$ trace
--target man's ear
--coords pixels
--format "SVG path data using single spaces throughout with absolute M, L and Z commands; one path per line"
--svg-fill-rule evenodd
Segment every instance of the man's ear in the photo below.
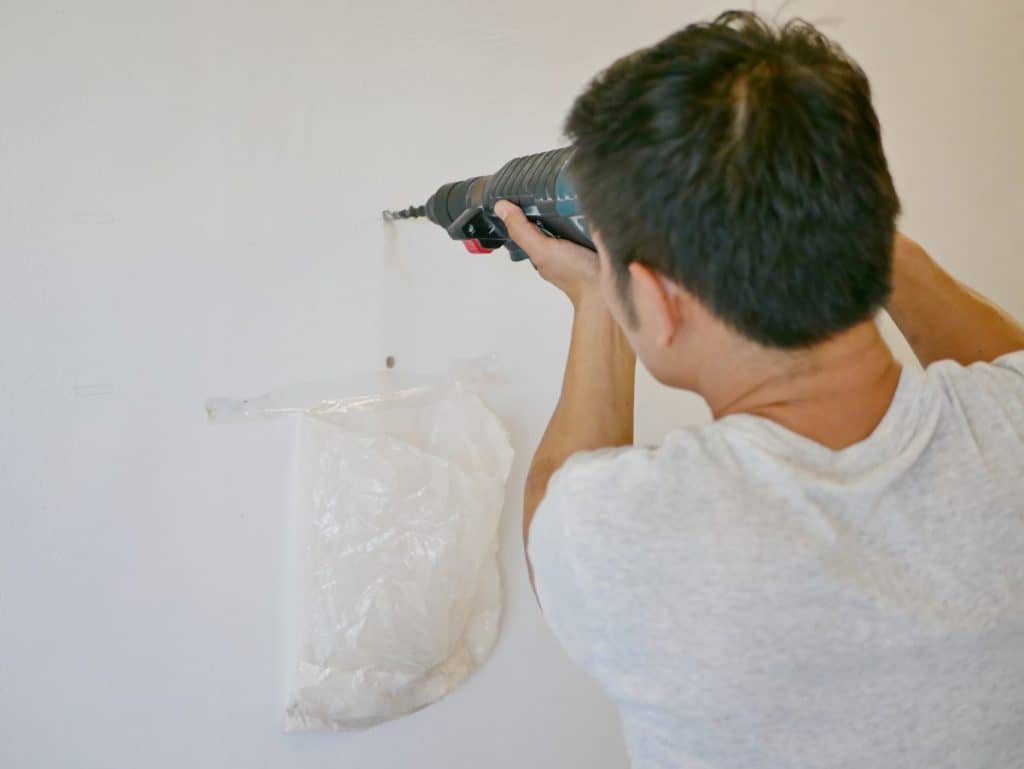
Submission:
M 648 326 L 654 333 L 655 342 L 660 346 L 667 347 L 672 343 L 679 328 L 682 318 L 678 287 L 655 270 L 639 262 L 631 262 L 629 266 L 635 306 L 642 325 Z

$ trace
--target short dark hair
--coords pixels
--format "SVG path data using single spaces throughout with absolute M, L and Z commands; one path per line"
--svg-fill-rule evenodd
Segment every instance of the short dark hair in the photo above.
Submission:
M 843 50 L 808 23 L 798 19 L 777 27 L 751 12 L 728 11 L 709 23 L 692 24 L 652 46 L 620 59 L 593 80 L 573 106 L 565 127 L 576 148 L 570 169 L 584 210 L 604 239 L 621 288 L 628 284 L 628 264 L 638 261 L 675 280 L 742 335 L 769 347 L 795 348 L 813 345 L 874 315 L 890 293 L 892 245 L 900 204 L 888 170 L 866 74 Z

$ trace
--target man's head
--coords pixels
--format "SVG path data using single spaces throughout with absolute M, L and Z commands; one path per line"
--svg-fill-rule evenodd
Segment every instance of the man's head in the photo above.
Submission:
M 597 76 L 575 103 L 565 126 L 577 149 L 571 167 L 585 212 L 598 233 L 606 297 L 644 362 L 660 379 L 658 355 L 670 327 L 706 316 L 760 347 L 787 350 L 809 348 L 874 316 L 890 291 L 891 251 L 899 202 L 888 171 L 866 75 L 841 49 L 808 24 L 797 20 L 777 29 L 749 12 L 727 12 L 713 22 L 691 25 L 651 47 L 625 57 Z

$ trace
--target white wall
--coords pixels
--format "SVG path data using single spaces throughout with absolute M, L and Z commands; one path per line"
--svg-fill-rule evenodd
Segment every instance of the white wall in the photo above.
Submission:
M 587 78 L 613 58 L 722 7 L 702 1 L 344 2 L 261 0 L 26 2 L 0 2 L 0 367 L 0 521 L 0 765 L 100 767 L 624 767 L 615 712 L 554 645 L 529 594 L 518 542 L 518 493 L 531 449 L 556 396 L 569 321 L 567 305 L 526 266 L 466 254 L 431 225 L 408 223 L 389 245 L 378 211 L 419 202 L 442 181 L 492 171 L 510 157 L 559 145 L 562 115 Z M 365 371 L 394 355 L 402 369 L 434 368 L 452 356 L 497 353 L 507 383 L 490 400 L 509 426 L 519 453 L 502 530 L 508 603 L 503 634 L 490 662 L 449 699 L 410 717 L 361 734 L 287 737 L 280 734 L 285 603 L 283 534 L 290 433 L 281 423 L 212 428 L 205 423 L 203 399 Z M 1022 7 L 1020 0 L 795 0 L 784 13 L 843 20 L 827 24 L 872 76 L 892 165 L 907 210 L 903 225 L 963 277 L 1024 316 L 1024 150 Z M 645 441 L 705 414 L 694 398 L 660 390 L 645 378 L 639 396 L 639 437 Z

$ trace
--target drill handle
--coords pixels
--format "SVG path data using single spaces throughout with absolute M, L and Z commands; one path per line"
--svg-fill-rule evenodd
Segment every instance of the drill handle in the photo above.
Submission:
M 505 244 L 510 256 L 511 260 L 516 262 L 529 259 L 529 255 L 512 240 L 507 240 Z
M 513 261 L 521 261 L 528 258 L 526 252 L 511 239 L 503 221 L 494 213 L 493 208 L 485 206 L 477 206 L 466 209 L 446 230 L 453 239 L 468 242 L 475 241 L 484 252 L 506 246 Z
M 484 253 L 504 246 L 508 249 L 511 260 L 516 262 L 528 259 L 528 254 L 510 238 L 505 224 L 494 212 L 491 206 L 477 206 L 467 209 L 446 229 L 453 239 L 466 242 L 475 241 Z M 562 238 L 564 234 L 552 230 L 547 219 L 543 216 L 527 214 L 527 218 L 549 237 Z M 593 245 L 589 239 L 577 236 L 574 241 L 593 249 Z

